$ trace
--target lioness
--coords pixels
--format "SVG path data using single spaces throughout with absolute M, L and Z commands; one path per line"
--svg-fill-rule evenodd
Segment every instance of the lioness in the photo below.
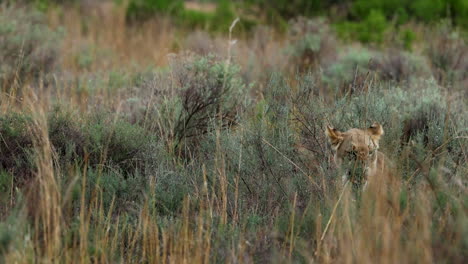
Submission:
M 378 151 L 380 138 L 385 133 L 382 127 L 379 123 L 375 123 L 367 129 L 361 129 L 353 128 L 345 132 L 341 132 L 327 125 L 326 133 L 334 151 L 334 158 L 335 164 L 345 172 L 343 176 L 343 184 L 348 179 L 354 182 L 360 179 L 364 182 L 364 189 L 368 183 L 368 179 L 372 179 L 374 176 L 382 174 L 387 174 L 388 170 L 386 167 L 386 158 L 384 154 Z

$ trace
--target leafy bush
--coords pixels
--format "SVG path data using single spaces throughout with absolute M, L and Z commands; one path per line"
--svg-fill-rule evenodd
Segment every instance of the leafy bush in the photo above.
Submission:
M 274 12 L 283 18 L 288 19 L 293 18 L 298 15 L 310 16 L 320 14 L 337 1 L 303 0 L 296 0 L 292 1 L 284 0 L 277 0 L 273 1 L 263 0 L 250 0 L 249 2 L 253 3 L 258 4 L 261 8 L 270 12 Z
M 424 21 L 432 21 L 440 19 L 440 18 L 444 13 L 447 7 L 448 1 L 444 0 L 435 0 L 429 1 L 421 0 L 417 0 L 412 3 L 410 8 L 414 13 L 416 17 Z
M 51 7 L 51 5 L 64 4 L 73 4 L 77 3 L 80 4 L 84 2 L 86 3 L 89 0 L 4 0 L 6 3 L 11 2 L 15 4 L 19 3 L 20 4 L 32 4 L 38 9 L 42 11 L 44 11 Z M 0 3 L 2 2 L 1 0 Z
M 381 43 L 383 40 L 383 35 L 387 27 L 387 21 L 383 15 L 380 11 L 372 10 L 366 18 L 358 28 L 358 37 L 360 41 L 365 42 L 374 42 Z
M 413 43 L 416 38 L 415 33 L 412 31 L 408 29 L 405 30 L 404 30 L 400 33 L 400 37 L 402 44 L 402 45 L 406 50 L 411 51 L 412 49 Z
M 467 25 L 468 4 L 462 0 L 436 0 L 432 1 L 420 0 L 416 1 L 402 0 L 355 0 L 350 3 L 349 17 L 338 18 L 337 29 L 340 37 L 347 39 L 357 39 L 366 43 L 372 42 L 381 43 L 383 39 L 384 33 L 390 21 L 397 26 L 407 23 L 410 20 L 422 21 L 427 23 L 438 22 L 442 19 L 449 19 L 457 25 L 464 27 Z M 405 47 L 409 49 L 413 36 L 408 30 L 401 31 L 403 43 Z
M 384 15 L 389 18 L 395 14 L 397 14 L 398 10 L 402 8 L 406 9 L 407 4 L 407 0 L 398 0 L 394 1 L 382 0 L 372 0 L 368 1 L 364 0 L 356 0 L 352 2 L 351 12 L 355 17 L 360 18 L 366 17 L 374 10 L 379 10 L 380 12 L 384 12 Z
M 153 14 L 159 14 L 176 15 L 184 10 L 183 1 L 179 0 L 174 1 L 168 0 L 131 0 L 128 5 L 126 13 L 127 20 L 132 21 L 145 20 L 155 15 Z
M 468 28 L 468 4 L 466 1 L 460 0 L 449 0 L 450 2 L 450 10 L 456 24 L 457 25 L 459 25 L 464 28 Z
M 184 9 L 184 1 L 150 0 L 132 0 L 128 6 L 126 15 L 129 21 L 142 21 L 152 17 L 157 14 L 162 14 L 174 18 L 174 22 L 180 26 L 192 29 L 199 29 L 208 30 L 214 32 L 228 32 L 229 27 L 236 17 L 233 7 L 230 1 L 226 0 L 222 0 L 217 2 L 216 10 L 212 13 L 195 10 Z M 252 27 L 253 22 L 247 19 L 242 19 L 241 22 L 242 27 L 247 30 Z
M 229 28 L 231 24 L 235 19 L 236 18 L 236 14 L 235 14 L 230 0 L 221 0 L 217 2 L 217 7 L 215 11 L 214 15 L 211 21 L 211 26 L 212 30 L 217 31 L 224 32 L 228 32 Z
M 33 10 L 10 7 L 0 9 L 0 60 L 2 63 L 0 66 L 0 86 L 5 87 L 8 91 L 14 85 L 19 85 L 29 79 L 35 81 L 53 71 L 57 64 L 57 59 L 59 47 L 59 40 L 60 34 L 48 28 L 42 14 Z
M 210 13 L 207 13 L 195 10 L 184 10 L 184 11 L 180 13 L 176 19 L 176 22 L 180 25 L 189 28 L 198 29 L 211 30 L 213 23 L 212 25 L 214 15 Z
M 436 22 L 442 18 L 450 18 L 459 25 L 466 26 L 467 19 L 468 5 L 464 0 L 435 0 L 431 1 L 421 0 L 414 1 L 408 0 L 356 0 L 352 2 L 351 13 L 357 20 L 367 16 L 374 11 L 379 11 L 388 19 L 394 19 L 396 16 L 400 22 L 404 24 L 405 20 L 413 18 L 427 22 Z
M 388 26 L 387 24 L 387 20 L 380 10 L 371 10 L 368 15 L 364 17 L 365 18 L 358 22 L 348 22 L 348 21 L 337 24 L 337 29 L 338 33 L 342 38 L 349 39 L 357 39 L 362 42 L 367 43 L 373 42 L 376 43 L 382 43 L 384 36 L 384 34 Z

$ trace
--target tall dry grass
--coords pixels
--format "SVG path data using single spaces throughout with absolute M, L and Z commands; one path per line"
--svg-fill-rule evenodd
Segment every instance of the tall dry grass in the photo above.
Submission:
M 110 2 L 104 1 L 84 5 L 79 8 L 67 8 L 56 10 L 51 10 L 48 15 L 49 24 L 54 28 L 64 28 L 66 33 L 62 46 L 63 61 L 65 68 L 75 72 L 81 72 L 85 70 L 91 72 L 113 69 L 132 64 L 162 66 L 167 64 L 167 54 L 178 50 L 178 45 L 176 33 L 168 18 L 162 17 L 156 18 L 141 24 L 128 27 L 125 20 L 125 5 L 117 6 Z M 85 69 L 77 63 L 77 57 L 83 52 L 90 52 L 92 57 L 96 58 Z
M 80 166 L 69 172 L 74 179 L 68 187 L 62 184 L 63 177 L 57 168 L 53 150 L 49 140 L 45 115 L 48 105 L 31 93 L 32 100 L 24 103 L 24 110 L 34 114 L 30 132 L 34 139 L 35 158 L 37 167 L 36 176 L 24 200 L 24 213 L 17 217 L 28 219 L 17 223 L 26 226 L 16 244 L 9 249 L 3 257 L 6 263 L 28 263 L 32 262 L 51 263 L 116 263 L 205 263 L 221 261 L 231 263 L 271 262 L 287 263 L 297 261 L 299 256 L 305 262 L 336 263 L 396 263 L 431 263 L 440 258 L 436 243 L 450 243 L 457 254 L 448 254 L 450 263 L 462 263 L 465 258 L 462 248 L 466 234 L 456 232 L 450 224 L 467 222 L 456 217 L 465 218 L 464 208 L 455 215 L 452 210 L 464 202 L 455 200 L 444 207 L 438 206 L 440 193 L 450 193 L 445 185 L 436 182 L 442 172 L 432 171 L 422 163 L 420 169 L 427 180 L 412 186 L 400 176 L 401 172 L 397 170 L 391 178 L 377 177 L 367 190 L 357 195 L 353 192 L 350 184 L 332 187 L 338 191 L 327 194 L 322 202 L 311 201 L 298 207 L 297 194 L 289 198 L 290 211 L 271 212 L 270 218 L 285 216 L 289 219 L 286 233 L 275 235 L 274 226 L 266 226 L 264 231 L 257 231 L 260 237 L 252 238 L 242 223 L 242 211 L 238 208 L 239 198 L 239 176 L 232 187 L 227 179 L 224 152 L 218 141 L 216 149 L 214 167 L 211 171 L 204 170 L 203 185 L 194 185 L 191 194 L 184 198 L 183 207 L 177 218 L 162 225 L 158 213 L 151 209 L 151 193 L 137 214 L 136 222 L 129 223 L 127 217 L 114 213 L 115 199 L 109 208 L 104 209 L 102 196 L 105 186 L 95 185 L 90 199 L 86 198 L 87 180 L 87 165 Z M 225 254 L 215 255 L 219 241 L 215 236 L 227 228 L 240 228 L 240 233 L 230 241 Z M 69 202 L 71 191 L 76 184 L 81 186 L 81 196 L 77 212 L 73 212 Z M 314 232 L 307 237 L 300 233 L 304 223 L 314 224 Z M 78 217 L 79 226 L 74 230 L 71 224 L 73 217 Z M 271 248 L 262 258 L 262 247 Z M 158 181 L 150 180 L 149 185 L 157 185 Z M 312 222 L 306 218 L 312 216 Z M 207 179 L 214 181 L 208 184 Z
M 163 214 L 155 208 L 159 202 L 154 191 L 160 180 L 159 175 L 147 175 L 146 184 L 151 191 L 145 192 L 143 203 L 121 214 L 115 209 L 122 206 L 114 196 L 109 206 L 105 206 L 106 187 L 103 180 L 110 139 L 100 154 L 96 184 L 90 185 L 89 153 L 84 154 L 83 163 L 76 162 L 69 168 L 60 168 L 57 153 L 51 143 L 47 116 L 56 101 L 68 104 L 84 118 L 97 109 L 92 104 L 101 104 L 102 108 L 114 110 L 115 118 L 111 126 L 115 126 L 122 104 L 129 97 L 126 93 L 103 89 L 93 93 L 80 89 L 75 82 L 56 82 L 64 89 L 57 91 L 25 85 L 21 89 L 24 96 L 20 101 L 15 94 L 2 95 L 1 105 L 2 113 L 20 112 L 30 115 L 32 120 L 28 130 L 33 140 L 35 170 L 34 179 L 24 190 L 24 198 L 18 198 L 1 216 L 2 221 L 10 216 L 15 219 L 5 222 L 15 235 L 10 244 L 0 254 L 4 263 L 204 263 L 217 262 L 240 263 L 431 263 L 442 261 L 449 263 L 462 263 L 467 260 L 466 207 L 466 179 L 462 179 L 461 186 L 448 182 L 443 162 L 434 167 L 432 156 L 418 162 L 416 174 L 421 178 L 415 183 L 403 177 L 405 165 L 411 160 L 405 155 L 394 155 L 395 170 L 392 177 L 377 177 L 366 191 L 357 191 L 348 184 L 343 186 L 327 177 L 326 168 L 316 165 L 323 161 L 305 160 L 312 170 L 260 134 L 261 148 L 275 153 L 280 160 L 305 176 L 314 187 L 308 189 L 308 195 L 316 197 L 312 190 L 320 194 L 321 199 L 302 199 L 298 191 L 291 192 L 280 186 L 292 178 L 262 180 L 263 184 L 276 180 L 275 184 L 281 188 L 284 204 L 275 204 L 277 200 L 264 201 L 259 193 L 264 186 L 252 184 L 242 173 L 250 165 L 242 162 L 248 153 L 242 143 L 236 153 L 237 167 L 232 169 L 234 162 L 226 157 L 228 150 L 225 146 L 222 126 L 213 129 L 214 141 L 213 165 L 202 155 L 197 161 L 187 162 L 172 156 L 176 169 L 183 168 L 192 174 L 189 194 L 184 196 L 181 210 Z M 167 53 L 180 50 L 177 32 L 165 19 L 149 21 L 137 28 L 125 25 L 123 10 L 104 4 L 98 6 L 99 15 L 90 15 L 74 8 L 50 12 L 49 19 L 52 27 L 64 26 L 67 32 L 61 48 L 64 69 L 76 76 L 103 72 L 132 64 L 166 66 Z M 286 45 L 273 39 L 243 40 L 231 47 L 229 40 L 223 43 L 233 49 L 224 54 L 232 54 L 234 60 L 247 69 L 252 62 L 247 55 L 257 52 L 260 60 L 251 66 L 257 71 L 263 66 L 290 73 L 278 49 Z M 265 99 L 261 92 L 252 118 L 273 131 L 278 124 L 271 121 L 260 120 Z M 87 66 L 79 65 L 77 58 L 81 46 L 90 47 L 96 58 Z M 268 86 L 262 73 L 245 71 L 246 79 L 259 80 L 262 93 Z M 254 134 L 246 122 L 235 128 L 230 136 L 241 135 L 240 144 L 245 135 Z M 249 224 L 251 212 L 261 214 L 264 220 L 253 229 Z M 274 172 L 265 169 L 257 179 L 265 179 Z M 201 161 L 201 170 L 192 169 L 191 164 Z M 435 155 L 448 155 L 443 146 Z M 264 212 L 260 203 L 265 203 L 271 211 Z M 112 51 L 110 56 L 99 54 L 102 50 Z M 462 164 L 460 170 L 468 174 L 466 164 Z M 466 149 L 466 141 L 460 140 L 461 149 Z M 245 52 L 256 45 L 255 51 Z M 466 161 L 466 150 L 461 157 Z

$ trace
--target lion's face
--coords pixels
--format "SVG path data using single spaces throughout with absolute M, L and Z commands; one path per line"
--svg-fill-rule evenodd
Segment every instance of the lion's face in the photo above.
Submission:
M 341 168 L 346 170 L 349 175 L 351 172 L 359 174 L 367 172 L 370 168 L 375 166 L 377 158 L 377 152 L 379 145 L 379 140 L 384 132 L 380 124 L 374 123 L 372 126 L 366 129 L 360 129 L 354 128 L 345 132 L 341 132 L 328 126 L 326 132 L 334 150 L 334 154 L 335 163 Z

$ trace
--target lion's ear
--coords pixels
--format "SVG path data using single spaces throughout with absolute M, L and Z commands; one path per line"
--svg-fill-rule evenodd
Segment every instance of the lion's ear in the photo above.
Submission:
M 375 140 L 379 140 L 380 138 L 384 133 L 384 131 L 382 127 L 379 123 L 376 122 L 372 124 L 367 130 L 371 137 Z
M 326 131 L 326 135 L 327 135 L 332 145 L 332 147 L 336 149 L 343 140 L 343 137 L 341 132 L 327 125 Z

